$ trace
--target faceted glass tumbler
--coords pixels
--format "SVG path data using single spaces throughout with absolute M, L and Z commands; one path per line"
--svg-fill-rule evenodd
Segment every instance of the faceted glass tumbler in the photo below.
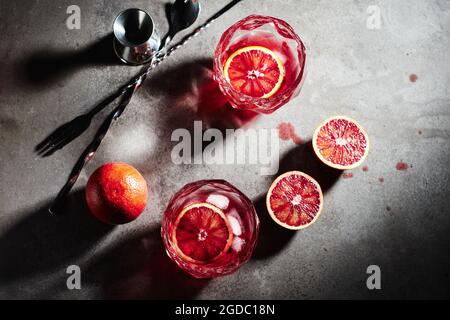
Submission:
M 241 265 L 249 260 L 256 245 L 259 231 L 259 220 L 252 202 L 240 191 L 235 187 L 229 183 L 223 180 L 203 180 L 188 184 L 175 194 L 170 201 L 164 214 L 161 232 L 162 237 L 167 253 L 172 260 L 182 269 L 193 276 L 199 278 L 210 278 L 225 275 L 233 272 L 238 269 Z M 219 209 L 223 214 L 232 231 L 232 241 L 229 249 L 213 260 L 205 263 L 195 263 L 184 258 L 179 249 L 173 241 L 173 236 L 177 219 L 182 211 L 193 204 L 205 204 Z M 198 237 L 203 236 L 200 229 Z M 208 241 L 207 235 L 204 241 Z
M 224 32 L 216 48 L 214 56 L 214 77 L 223 93 L 234 108 L 254 111 L 260 113 L 270 114 L 284 105 L 299 94 L 301 89 L 306 72 L 306 50 L 302 41 L 289 24 L 282 20 L 274 17 L 256 15 L 252 15 L 239 21 Z M 231 55 L 239 49 L 253 46 L 257 46 L 267 48 L 276 54 L 284 65 L 285 77 L 281 86 L 275 94 L 267 98 L 252 97 L 241 93 L 236 90 L 231 85 L 224 74 L 224 66 Z

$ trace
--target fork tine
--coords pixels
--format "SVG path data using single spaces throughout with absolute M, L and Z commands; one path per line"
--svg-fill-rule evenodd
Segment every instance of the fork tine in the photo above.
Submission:
M 57 150 L 60 149 L 72 141 L 79 136 L 89 127 L 90 121 L 86 122 L 86 118 L 80 116 L 65 124 L 61 126 L 57 129 L 48 137 L 38 145 L 36 146 L 35 151 L 40 155 L 44 157 L 48 156 L 52 154 Z
M 47 137 L 35 147 L 35 150 L 38 154 L 41 153 L 47 149 L 53 144 L 66 135 L 66 131 L 67 132 L 71 129 L 70 126 L 71 122 L 68 122 L 61 126 L 55 130 Z
M 68 144 L 82 134 L 85 130 L 86 126 L 82 126 L 78 125 L 80 126 L 73 126 L 69 132 L 69 130 L 65 131 L 67 132 L 64 136 L 60 136 L 59 140 L 56 141 L 47 148 L 46 151 L 41 153 L 42 157 L 47 157 L 51 155 L 58 150 L 62 148 Z
M 48 147 L 44 153 L 44 151 L 40 154 L 42 157 L 46 157 L 50 156 L 54 153 L 62 148 L 76 138 L 76 135 L 72 134 L 71 135 L 67 135 L 63 137 L 58 141 L 53 144 L 51 144 L 49 148 Z
M 51 150 L 62 141 L 66 138 L 69 133 L 69 131 L 65 131 L 65 132 L 59 135 L 56 135 L 47 141 L 47 144 L 44 146 L 39 150 L 38 150 L 37 154 L 41 156 L 44 154 L 48 153 Z

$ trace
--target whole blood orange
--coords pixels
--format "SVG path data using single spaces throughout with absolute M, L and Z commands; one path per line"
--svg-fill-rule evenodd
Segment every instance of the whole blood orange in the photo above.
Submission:
M 148 190 L 146 182 L 142 175 L 133 167 L 125 163 L 107 163 L 98 168 L 89 178 L 86 188 L 85 193 L 87 204 L 92 214 L 104 223 L 113 224 L 122 224 L 127 223 L 137 218 L 145 209 L 147 202 Z
M 325 120 L 316 130 L 312 140 L 314 150 L 319 159 L 327 165 L 334 168 L 342 170 L 352 169 L 360 165 L 366 159 L 369 149 L 369 139 L 363 127 L 354 120 L 344 116 L 337 116 Z
M 267 194 L 266 200 L 266 204 L 269 214 L 276 223 L 285 228 L 293 230 L 299 230 L 307 227 L 314 223 L 320 215 L 323 205 L 323 196 L 320 185 L 311 176 L 299 171 L 290 171 L 278 177 L 272 184 Z

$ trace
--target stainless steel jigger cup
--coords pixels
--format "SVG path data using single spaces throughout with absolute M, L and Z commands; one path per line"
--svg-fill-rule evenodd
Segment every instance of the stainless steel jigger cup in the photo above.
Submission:
M 144 10 L 132 8 L 124 11 L 119 14 L 114 21 L 113 27 L 114 37 L 114 50 L 119 59 L 128 64 L 133 65 L 141 65 L 150 62 L 159 49 L 161 40 L 150 15 Z

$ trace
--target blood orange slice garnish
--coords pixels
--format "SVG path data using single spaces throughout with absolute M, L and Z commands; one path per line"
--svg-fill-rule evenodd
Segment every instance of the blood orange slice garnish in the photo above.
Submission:
M 334 168 L 343 170 L 352 169 L 360 165 L 366 159 L 369 149 L 369 139 L 363 127 L 354 120 L 344 116 L 337 116 L 325 120 L 316 130 L 313 137 L 313 147 L 316 154 L 323 163 Z
M 202 264 L 211 262 L 226 253 L 232 244 L 233 234 L 231 227 L 225 215 L 219 208 L 207 203 L 197 203 L 186 207 L 181 212 L 177 218 L 174 225 L 174 231 L 172 235 L 172 240 L 179 255 L 185 260 L 193 263 Z
M 224 75 L 226 79 L 236 91 L 251 97 L 268 98 L 274 95 L 280 88 L 283 82 L 285 75 L 285 70 L 282 62 L 276 53 L 269 49 L 261 46 L 249 46 L 240 49 L 231 54 L 224 66 Z
M 315 222 L 319 216 L 321 212 L 323 204 L 323 196 L 320 185 L 311 176 L 299 171 L 291 171 L 279 176 L 272 184 L 267 194 L 266 203 L 268 211 L 273 220 L 280 225 L 288 229 L 297 230 L 305 228 L 309 226 Z

